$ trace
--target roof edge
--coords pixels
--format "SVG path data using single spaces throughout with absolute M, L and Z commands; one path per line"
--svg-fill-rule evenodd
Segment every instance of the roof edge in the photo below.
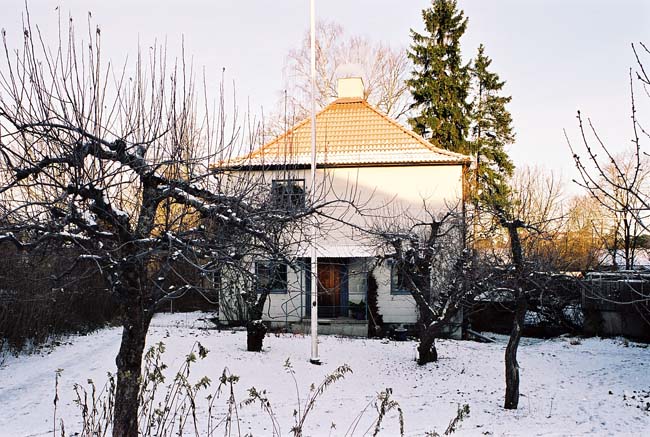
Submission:
M 416 167 L 439 166 L 470 166 L 470 159 L 462 161 L 458 160 L 441 161 L 419 162 L 401 162 L 361 163 L 317 163 L 316 167 L 319 169 L 342 168 L 350 168 L 389 167 Z M 257 170 L 261 171 L 268 170 L 287 170 L 310 169 L 310 164 L 244 164 L 233 166 L 212 166 L 212 171 L 228 171 Z

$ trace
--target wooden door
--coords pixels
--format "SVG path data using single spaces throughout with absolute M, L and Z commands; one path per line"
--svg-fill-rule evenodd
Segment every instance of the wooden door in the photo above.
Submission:
M 329 263 L 318 263 L 318 294 L 319 316 L 326 317 L 337 317 L 340 315 L 341 283 L 341 269 L 339 264 Z

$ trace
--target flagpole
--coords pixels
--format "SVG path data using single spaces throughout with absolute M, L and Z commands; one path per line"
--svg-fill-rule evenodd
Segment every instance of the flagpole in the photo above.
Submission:
M 315 81 L 316 71 L 315 48 L 315 0 L 310 0 L 310 41 L 311 63 L 311 188 L 310 192 L 312 205 L 314 205 L 316 200 L 316 128 Z M 318 278 L 317 247 L 316 243 L 317 235 L 317 228 L 315 222 L 312 226 L 311 245 L 311 342 L 311 355 L 310 362 L 313 364 L 320 364 L 318 349 Z

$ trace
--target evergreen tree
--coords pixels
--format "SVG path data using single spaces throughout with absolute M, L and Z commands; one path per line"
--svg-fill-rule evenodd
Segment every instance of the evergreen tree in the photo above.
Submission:
M 513 175 L 514 166 L 506 151 L 505 146 L 513 143 L 515 137 L 512 126 L 512 118 L 506 106 L 511 100 L 511 96 L 504 96 L 500 94 L 506 82 L 500 80 L 498 75 L 488 70 L 493 60 L 486 56 L 484 47 L 481 43 L 471 71 L 474 98 L 471 107 L 471 134 L 470 151 L 477 163 L 473 176 L 475 201 L 487 204 L 505 206 L 508 192 L 508 178 Z
M 407 84 L 410 88 L 414 101 L 411 107 L 418 114 L 409 120 L 414 131 L 445 149 L 467 154 L 471 151 L 467 140 L 469 127 L 469 105 L 467 101 L 470 85 L 469 66 L 463 64 L 460 49 L 460 39 L 467 27 L 467 20 L 462 11 L 458 11 L 456 0 L 433 0 L 432 7 L 422 11 L 426 32 L 421 34 L 411 29 L 412 44 L 408 54 L 414 65 L 414 69 L 411 79 L 407 80 Z

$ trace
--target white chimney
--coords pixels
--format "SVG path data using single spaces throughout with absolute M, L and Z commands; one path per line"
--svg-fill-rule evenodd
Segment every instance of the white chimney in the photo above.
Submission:
M 338 98 L 357 98 L 364 99 L 364 86 L 363 81 L 361 77 L 349 77 L 338 79 L 337 84 L 337 90 Z

